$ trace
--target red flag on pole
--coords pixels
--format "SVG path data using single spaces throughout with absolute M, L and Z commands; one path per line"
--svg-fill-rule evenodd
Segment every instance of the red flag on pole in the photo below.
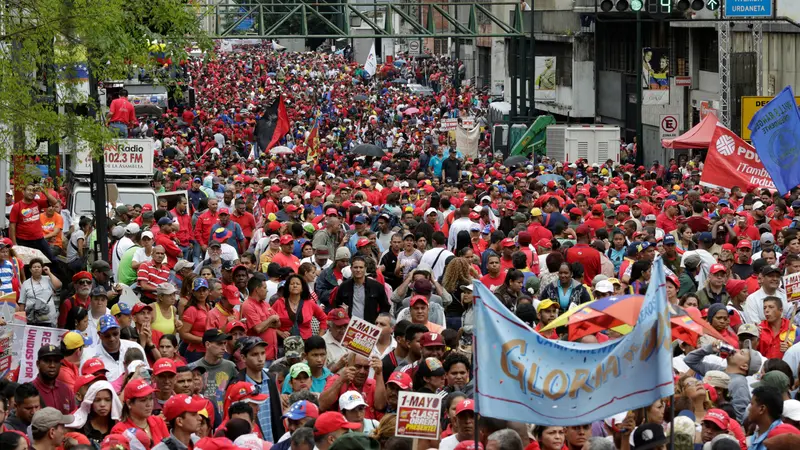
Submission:
M 283 97 L 281 97 L 279 101 L 278 112 L 278 119 L 271 139 L 267 147 L 268 150 L 275 146 L 290 130 L 289 120 Z

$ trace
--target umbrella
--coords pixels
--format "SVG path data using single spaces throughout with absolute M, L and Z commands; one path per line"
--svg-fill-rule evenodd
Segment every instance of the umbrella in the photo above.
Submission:
M 32 259 L 38 258 L 42 260 L 45 264 L 49 264 L 51 261 L 38 249 L 23 246 L 15 245 L 13 249 L 17 257 L 19 257 L 24 264 L 28 265 Z
M 547 184 L 550 181 L 555 181 L 557 184 L 566 179 L 564 177 L 557 174 L 543 174 L 545 175 L 541 175 L 536 178 L 539 182 L 543 184 Z
M 160 117 L 163 113 L 162 109 L 158 106 L 153 104 L 145 104 L 141 105 L 135 105 L 135 116 L 145 116 Z
M 361 144 L 352 149 L 353 153 L 359 154 L 367 156 L 381 157 L 384 155 L 384 151 L 379 147 L 373 144 Z
M 408 84 L 408 82 L 406 79 L 398 78 L 391 81 L 393 82 L 391 83 L 396 84 Z
M 515 165 L 521 165 L 525 164 L 528 160 L 528 157 L 521 155 L 515 155 L 517 156 L 512 156 L 508 158 L 504 161 L 504 165 L 508 167 Z
M 273 155 L 293 154 L 294 152 L 293 150 L 288 148 L 289 147 L 281 146 L 277 146 L 270 149 L 269 153 Z
M 403 113 L 403 114 L 408 115 L 413 115 L 419 113 L 419 109 L 414 107 L 410 107 L 412 108 L 407 108 Z
M 545 327 L 540 331 L 545 332 L 564 324 L 563 316 L 567 316 L 566 321 L 569 332 L 569 341 L 579 340 L 581 337 L 623 325 L 634 325 L 637 319 L 645 297 L 641 295 L 627 295 L 606 297 L 583 304 L 573 310 L 567 312 Z
M 407 64 L 406 61 L 402 60 L 395 60 L 394 63 L 394 65 L 399 67 L 404 65 Z
M 702 318 L 700 311 L 695 307 L 682 308 L 678 306 L 671 306 L 675 314 L 671 315 L 673 319 L 678 318 L 682 322 L 680 326 L 689 331 L 693 331 L 697 328 L 690 328 L 691 322 L 702 327 L 702 332 L 695 332 L 696 336 L 689 336 L 688 339 L 680 339 L 690 343 L 695 342 L 701 335 L 706 334 L 718 340 L 725 340 L 706 320 Z M 676 324 L 674 320 L 672 320 L 674 330 Z
M 368 98 L 367 96 L 362 94 L 357 94 L 359 95 L 355 95 L 353 98 L 354 101 L 364 101 L 368 100 Z

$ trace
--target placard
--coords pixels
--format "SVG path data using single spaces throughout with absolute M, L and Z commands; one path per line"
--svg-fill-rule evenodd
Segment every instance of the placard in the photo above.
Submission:
M 436 394 L 401 391 L 398 395 L 398 399 L 396 419 L 395 436 L 410 438 L 433 440 L 439 440 L 440 421 L 442 398 Z
M 21 356 L 20 370 L 18 382 L 23 383 L 31 381 L 37 377 L 38 373 L 38 368 L 36 364 L 38 350 L 45 344 L 60 345 L 61 339 L 67 330 L 55 328 L 48 328 L 28 325 L 24 327 L 24 332 Z
M 786 296 L 788 301 L 796 301 L 800 300 L 800 273 L 792 273 L 794 274 L 785 275 L 783 279 L 786 292 Z
M 458 125 L 458 119 L 456 118 L 445 118 L 447 119 L 442 119 L 442 121 L 440 129 L 444 131 L 456 130 Z
M 380 332 L 380 328 L 354 316 L 350 322 L 346 331 L 342 339 L 341 344 L 344 348 L 362 356 L 369 358 L 379 338 Z
M 462 117 L 462 127 L 468 130 L 471 130 L 475 125 L 475 117 L 473 116 L 470 116 L 466 117 Z

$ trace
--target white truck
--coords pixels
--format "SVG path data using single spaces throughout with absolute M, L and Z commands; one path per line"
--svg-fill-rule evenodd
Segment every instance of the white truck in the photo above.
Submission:
M 152 204 L 155 208 L 159 197 L 168 197 L 170 208 L 174 207 L 178 197 L 187 195 L 186 191 L 179 191 L 156 194 L 151 183 L 154 172 L 154 145 L 152 139 L 119 139 L 105 148 L 105 164 L 106 186 L 116 186 L 108 191 L 115 191 L 117 197 L 115 203 L 106 205 L 109 211 L 116 205 Z M 95 207 L 91 192 L 89 177 L 92 171 L 92 162 L 88 148 L 73 153 L 71 167 L 71 194 L 67 206 L 75 220 L 82 216 L 94 216 Z
M 573 162 L 579 159 L 584 159 L 590 164 L 601 164 L 610 159 L 615 162 L 619 162 L 620 144 L 620 130 L 619 126 L 601 125 L 551 125 L 546 128 L 547 156 L 557 161 L 566 162 Z

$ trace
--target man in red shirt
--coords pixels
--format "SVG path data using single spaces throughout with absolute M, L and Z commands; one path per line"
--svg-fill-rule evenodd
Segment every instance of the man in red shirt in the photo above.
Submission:
M 592 230 L 598 230 L 607 226 L 603 218 L 604 212 L 603 206 L 599 204 L 595 204 L 592 208 L 590 217 L 585 220 L 584 224 L 588 225 Z
M 676 215 L 678 211 L 678 204 L 673 200 L 667 200 L 663 206 L 663 212 L 658 215 L 656 224 L 657 228 L 661 228 L 665 233 L 669 233 L 677 228 L 677 219 Z
M 566 256 L 566 262 L 571 264 L 575 262 L 581 264 L 584 268 L 584 273 L 583 284 L 591 285 L 593 278 L 601 272 L 601 262 L 600 253 L 589 245 L 592 229 L 585 223 L 576 228 L 577 244 L 568 250 Z
M 12 206 L 9 217 L 9 236 L 13 244 L 38 249 L 52 261 L 55 260 L 45 239 L 39 213 L 50 204 L 55 205 L 58 201 L 49 191 L 34 183 L 28 183 L 23 190 L 23 199 Z
M 152 254 L 152 260 L 142 263 L 137 271 L 138 283 L 142 291 L 142 301 L 148 305 L 156 301 L 156 291 L 159 284 L 168 282 L 170 270 L 166 263 L 166 255 L 164 247 L 160 246 L 154 246 Z
M 294 246 L 294 240 L 293 235 L 287 234 L 280 237 L 280 245 L 281 251 L 273 257 L 272 262 L 278 264 L 282 267 L 287 267 L 292 269 L 296 274 L 300 265 L 299 259 L 292 253 Z
M 798 342 L 798 336 L 797 327 L 788 319 L 783 317 L 783 304 L 780 298 L 773 296 L 767 296 L 763 301 L 763 310 L 765 318 L 759 325 L 760 335 L 758 346 L 758 350 L 764 357 L 769 359 L 776 358 L 783 358 L 784 353 L 792 346 Z
M 235 205 L 234 210 L 230 217 L 230 221 L 237 223 L 241 228 L 245 238 L 244 248 L 249 248 L 251 238 L 256 226 L 255 218 L 250 212 L 246 211 L 246 201 L 242 198 L 235 199 Z
M 175 233 L 178 243 L 183 255 L 183 259 L 191 260 L 192 252 L 192 242 L 194 238 L 192 230 L 191 216 L 188 211 L 188 202 L 185 196 L 181 196 L 178 200 L 176 207 L 169 212 L 177 221 L 177 229 Z
M 128 100 L 128 93 L 126 89 L 121 89 L 119 93 L 119 97 L 113 100 L 110 105 L 108 124 L 110 128 L 116 129 L 121 138 L 128 138 L 128 128 L 134 128 L 137 123 L 134 106 Z
M 369 359 L 361 355 L 353 355 L 347 357 L 349 364 L 337 374 L 328 377 L 324 390 L 319 397 L 320 410 L 336 410 L 338 406 L 338 398 L 347 391 L 355 391 L 362 394 L 368 406 L 363 417 L 367 419 L 375 419 L 379 411 L 383 410 L 386 405 L 384 378 L 382 374 L 383 365 L 379 357 L 373 356 Z M 368 377 L 371 368 L 374 372 L 374 379 Z
M 267 292 L 266 279 L 264 275 L 258 272 L 253 274 L 248 283 L 248 290 L 250 295 L 244 302 L 241 307 L 241 316 L 245 321 L 247 328 L 247 334 L 251 336 L 259 336 L 267 344 L 265 357 L 267 361 L 274 361 L 277 357 L 277 330 L 280 326 L 280 318 L 272 309 L 267 301 Z
M 72 278 L 72 282 L 75 290 L 75 294 L 66 299 L 60 306 L 59 310 L 58 325 L 60 328 L 64 328 L 70 310 L 79 307 L 89 309 L 90 297 L 93 281 L 92 275 L 87 271 L 82 271 L 75 274 Z
M 551 240 L 553 236 L 552 232 L 542 225 L 544 217 L 543 213 L 540 208 L 533 208 L 531 211 L 532 221 L 527 230 L 530 234 L 532 240 L 537 242 L 543 239 Z
M 174 240 L 175 236 L 173 233 L 173 223 L 171 219 L 167 217 L 163 217 L 159 220 L 158 224 L 160 228 L 159 233 L 156 235 L 154 245 L 164 247 L 166 258 L 166 265 L 168 270 L 175 266 L 179 257 L 181 257 L 183 253 Z
M 60 347 L 50 344 L 41 347 L 38 351 L 36 364 L 39 372 L 37 377 L 33 380 L 32 384 L 36 387 L 45 406 L 52 407 L 61 411 L 64 415 L 72 412 L 75 408 L 75 396 L 66 384 L 57 379 L 61 368 L 63 357 Z
M 201 247 L 202 254 L 206 253 L 211 235 L 212 228 L 218 221 L 218 211 L 217 213 L 218 201 L 216 198 L 209 198 L 207 202 L 209 208 L 201 214 L 196 221 L 195 230 L 195 239 Z

